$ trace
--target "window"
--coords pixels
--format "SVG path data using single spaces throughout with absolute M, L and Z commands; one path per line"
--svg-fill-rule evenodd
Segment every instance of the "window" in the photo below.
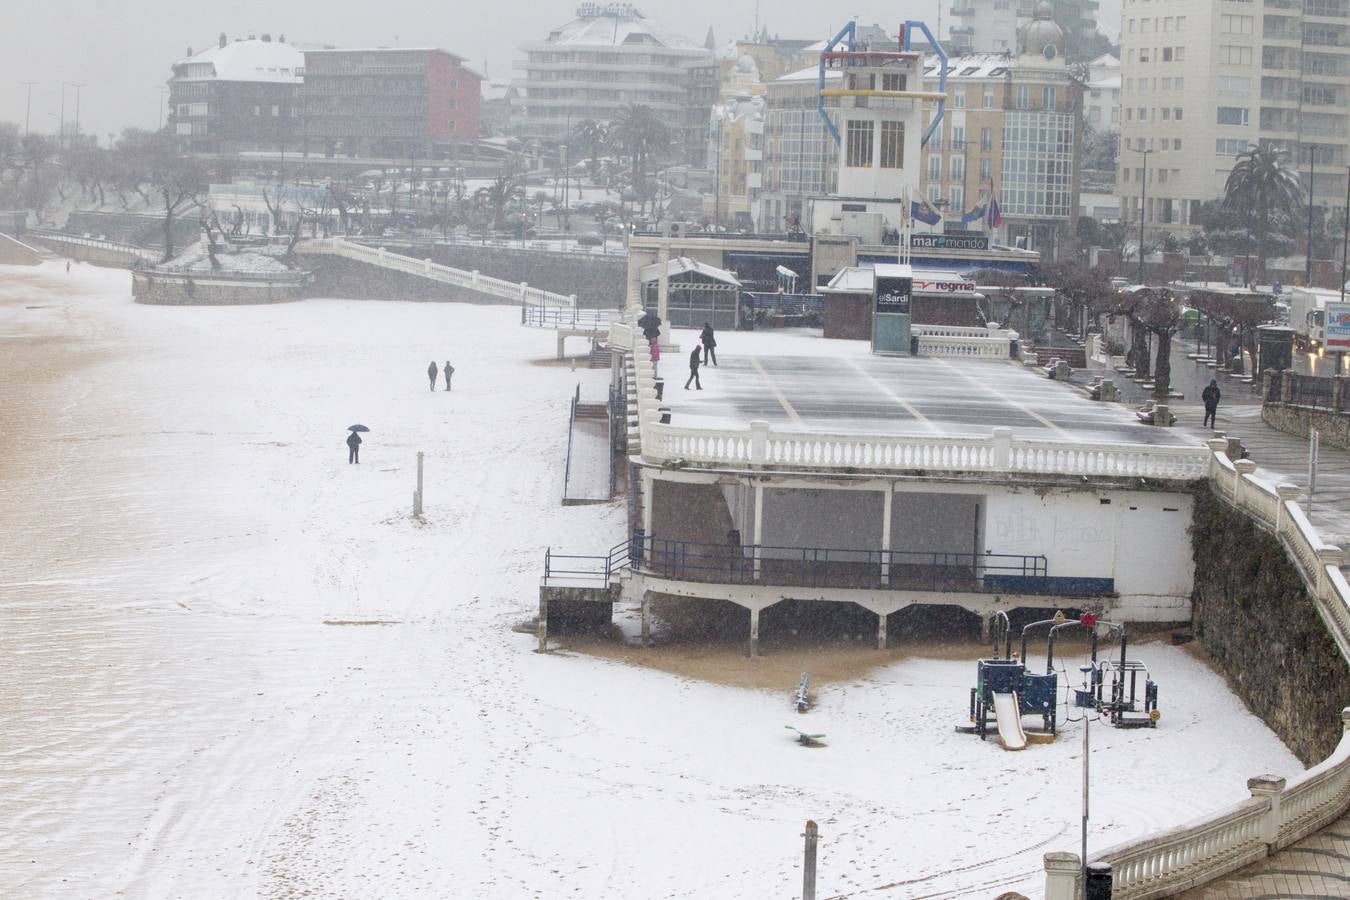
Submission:
M 1248 124 L 1249 120 L 1249 112 L 1248 108 L 1233 107 L 1227 107 L 1221 106 L 1217 108 L 1217 124 L 1222 125 L 1231 125 L 1244 126 Z
M 1174 17 L 1164 17 L 1163 31 L 1168 32 L 1173 31 L 1174 21 Z
M 980 137 L 980 150 L 987 151 L 992 149 L 992 128 L 988 127 L 982 127 Z
M 983 88 L 982 107 L 985 109 L 994 109 L 994 86 L 990 84 L 986 84 Z
M 957 150 L 963 149 L 965 141 L 965 130 L 964 125 L 953 125 L 951 133 L 952 135 L 952 149 Z
M 955 89 L 954 93 L 953 106 L 958 109 L 963 108 L 966 106 L 965 86 L 960 86 Z
M 1217 85 L 1220 92 L 1245 94 L 1249 92 L 1251 83 L 1249 78 L 1245 77 L 1231 76 L 1219 76 L 1217 80 Z
M 930 154 L 928 161 L 928 179 L 930 183 L 940 181 L 941 177 L 941 165 L 942 159 L 940 155 L 936 154 Z
M 881 126 L 880 162 L 881 168 L 891 168 L 898 169 L 903 168 L 904 160 L 904 123 L 895 121 L 882 121 Z
M 1176 120 L 1181 120 L 1183 117 L 1183 108 L 1173 108 L 1173 118 Z
M 1178 62 L 1183 62 L 1185 58 L 1185 46 L 1178 46 L 1174 48 L 1174 60 Z
M 883 73 L 882 82 L 882 90 L 887 91 L 903 91 L 907 90 L 907 75 L 904 73 Z
M 992 177 L 992 161 L 986 157 L 979 160 L 979 176 L 982 183 L 988 180 Z
M 964 212 L 964 190 L 963 186 L 958 184 L 951 187 L 949 191 L 949 201 L 952 209 L 959 212 Z
M 1216 60 L 1222 64 L 1248 66 L 1252 65 L 1253 52 L 1251 47 L 1231 45 L 1219 45 Z
M 1163 62 L 1169 62 L 1173 60 L 1173 48 L 1169 47 L 1164 47 L 1161 51 L 1161 58 Z
M 1051 110 L 1055 108 L 1056 98 L 1056 90 L 1054 86 L 1044 86 L 1042 90 L 1042 109 Z
M 1186 18 L 1185 16 L 1176 16 L 1176 31 L 1184 31 Z
M 1244 139 L 1224 138 L 1218 138 L 1215 142 L 1215 151 L 1217 156 L 1236 156 L 1244 152 L 1247 148 L 1247 143 Z
M 1182 148 L 1182 139 L 1178 138 L 1173 140 L 1173 149 L 1176 151 L 1180 151 Z
M 1150 48 L 1139 48 L 1139 63 L 1149 63 L 1149 52 Z
M 1029 108 L 1029 87 L 1026 85 L 1017 85 L 1015 91 L 1015 108 L 1024 110 Z
M 1163 90 L 1170 90 L 1172 87 L 1172 78 L 1168 77 L 1165 77 L 1161 79 L 1162 83 L 1161 86 Z
M 1170 120 L 1170 108 L 1163 107 L 1161 111 L 1162 113 L 1162 119 L 1165 121 Z
M 847 128 L 846 167 L 871 167 L 873 158 L 873 147 L 874 123 L 870 121 L 848 120 Z
M 1222 14 L 1220 18 L 1220 26 L 1219 33 L 1224 34 L 1252 34 L 1254 17 L 1250 16 Z
M 963 180 L 965 175 L 964 169 L 965 160 L 963 156 L 952 156 L 949 166 L 950 169 L 949 178 L 954 181 Z

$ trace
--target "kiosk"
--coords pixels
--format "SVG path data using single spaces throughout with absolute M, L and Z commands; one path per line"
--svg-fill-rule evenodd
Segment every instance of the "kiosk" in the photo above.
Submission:
M 874 269 L 872 352 L 883 354 L 911 354 L 911 302 L 914 278 L 912 266 L 903 264 L 875 264 Z

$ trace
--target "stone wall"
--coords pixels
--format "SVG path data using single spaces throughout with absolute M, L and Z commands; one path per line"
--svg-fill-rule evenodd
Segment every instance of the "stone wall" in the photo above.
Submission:
M 511 248 L 462 244 L 434 244 L 429 251 L 434 262 L 512 281 L 525 282 L 534 287 L 565 295 L 576 295 L 581 307 L 618 308 L 623 306 L 627 282 L 627 255 L 621 250 L 611 255 L 555 253 Z M 407 252 L 418 259 L 427 255 L 427 249 L 417 248 Z M 397 252 L 406 252 L 390 246 Z
M 141 261 L 140 257 L 132 253 L 109 246 L 92 246 L 62 239 L 58 236 L 30 233 L 25 235 L 25 242 L 39 247 L 43 247 L 63 257 L 104 267 L 129 268 Z
M 34 248 L 0 231 L 0 265 L 38 265 L 41 261 L 41 254 Z
M 305 288 L 305 296 L 326 298 L 404 300 L 438 302 L 462 302 L 519 306 L 517 302 L 411 274 L 331 255 L 302 253 L 299 257 L 305 267 L 312 270 L 313 278 Z
M 133 272 L 133 296 L 137 303 L 156 305 L 250 305 L 286 302 L 301 299 L 304 281 L 297 279 L 273 282 L 265 281 L 234 281 L 203 276 L 187 276 L 179 274 L 162 274 L 147 270 Z
M 1342 733 L 1340 710 L 1350 703 L 1350 668 L 1328 633 L 1298 573 L 1276 538 L 1216 498 L 1206 486 L 1197 490 L 1191 540 L 1196 569 L 1192 600 L 1194 634 L 1243 702 L 1272 729 L 1304 764 L 1311 765 L 1329 757 Z
M 1350 414 L 1333 412 L 1325 409 L 1267 403 L 1262 405 L 1262 419 L 1270 426 L 1286 433 L 1307 437 L 1311 428 L 1320 431 L 1320 440 L 1328 445 L 1350 450 Z
M 88 234 L 95 238 L 103 236 L 110 241 L 146 247 L 163 247 L 163 216 L 134 213 L 72 211 L 69 215 L 63 230 L 77 236 Z M 175 246 L 180 248 L 198 240 L 201 231 L 200 217 L 194 213 L 177 217 L 173 226 Z

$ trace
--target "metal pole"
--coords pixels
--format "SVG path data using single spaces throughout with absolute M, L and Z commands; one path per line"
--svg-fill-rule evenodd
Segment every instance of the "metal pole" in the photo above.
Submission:
M 1148 175 L 1147 164 L 1147 157 L 1150 150 L 1138 151 L 1143 154 L 1143 177 L 1141 183 L 1141 200 L 1139 214 L 1140 224 L 1138 254 L 1139 252 L 1138 281 L 1141 285 L 1145 283 L 1145 258 L 1144 237 L 1146 206 L 1146 195 Z
M 1309 193 L 1307 215 L 1306 255 L 1305 268 L 1305 285 L 1311 288 L 1312 238 L 1314 189 L 1315 185 L 1315 145 L 1309 145 L 1310 165 L 1310 170 L 1308 191 Z
M 65 125 L 65 104 L 66 88 L 69 83 L 62 81 L 61 86 L 60 119 L 58 139 L 58 146 L 64 146 L 64 141 L 65 133 L 64 129 Z
M 417 487 L 415 496 L 416 500 L 414 507 L 414 515 L 421 515 L 423 510 L 423 482 L 424 460 L 424 453 L 420 450 L 417 454 Z
M 1307 516 L 1311 521 L 1314 497 L 1316 487 L 1316 479 L 1320 453 L 1320 432 L 1316 429 L 1310 429 L 1309 440 Z
M 76 94 L 76 104 L 75 119 L 74 138 L 78 141 L 79 133 L 80 111 L 80 106 L 81 90 L 86 84 L 75 84 Z
M 1089 816 L 1089 773 L 1090 763 L 1089 759 L 1090 739 L 1090 710 L 1085 710 L 1084 721 L 1083 747 L 1082 786 L 1081 850 L 1081 872 L 1080 876 L 1081 884 L 1081 895 L 1083 900 L 1087 899 L 1087 839 Z
M 804 842 L 803 885 L 802 900 L 816 900 L 816 865 L 818 834 L 817 824 L 813 820 L 808 820 L 805 825 Z
M 1344 213 L 1343 236 L 1343 258 L 1341 284 L 1340 302 L 1345 303 L 1345 285 L 1347 278 L 1347 249 L 1350 244 L 1350 166 L 1347 166 L 1347 174 L 1346 197 Z
M 25 125 L 24 132 L 25 136 L 29 134 L 29 130 L 31 107 L 31 88 L 39 82 L 28 81 L 21 83 L 27 86 L 27 94 L 25 114 Z

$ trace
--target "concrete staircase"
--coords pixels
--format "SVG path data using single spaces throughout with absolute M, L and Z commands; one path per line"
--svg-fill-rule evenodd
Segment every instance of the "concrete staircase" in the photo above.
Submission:
M 591 369 L 611 369 L 613 352 L 612 350 L 597 343 L 593 343 L 590 352 L 588 366 Z

